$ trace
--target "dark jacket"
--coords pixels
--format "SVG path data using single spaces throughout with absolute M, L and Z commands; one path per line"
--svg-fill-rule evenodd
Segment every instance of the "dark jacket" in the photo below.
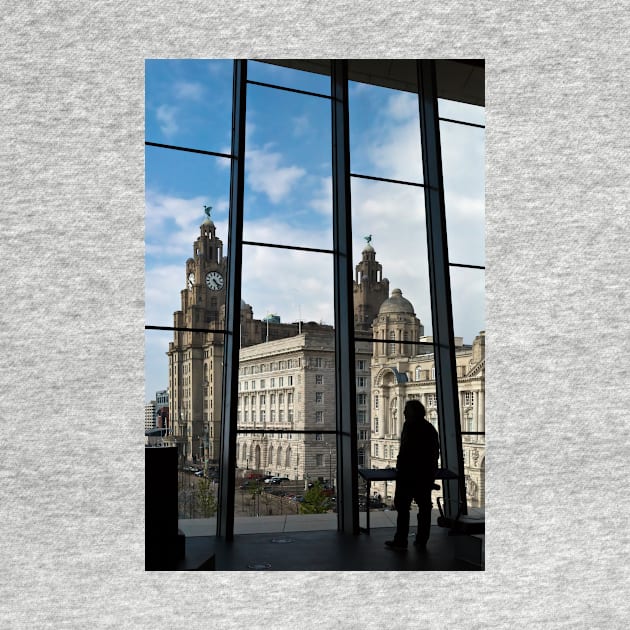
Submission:
M 439 449 L 439 442 L 437 432 L 431 423 L 424 419 L 409 419 L 404 422 L 401 437 L 400 448 L 397 460 L 397 480 L 413 484 L 433 484 L 438 465 Z

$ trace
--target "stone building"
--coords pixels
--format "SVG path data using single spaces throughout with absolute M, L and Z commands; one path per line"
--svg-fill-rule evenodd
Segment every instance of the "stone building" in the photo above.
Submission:
M 240 370 L 238 408 L 238 429 L 250 431 L 237 437 L 237 467 L 243 470 L 253 470 L 291 479 L 320 479 L 333 482 L 336 469 L 336 449 L 335 436 L 325 431 L 335 431 L 335 376 L 334 331 L 329 327 L 320 326 L 291 337 L 243 348 L 240 353 Z M 356 357 L 365 365 L 369 364 L 369 354 L 365 353 Z M 255 429 L 264 429 L 275 433 L 257 434 Z
M 193 245 L 193 256 L 185 262 L 185 287 L 181 292 L 181 310 L 174 313 L 174 339 L 169 345 L 169 414 L 172 425 L 171 441 L 179 444 L 181 456 L 188 461 L 217 461 L 219 453 L 223 346 L 223 330 L 225 326 L 225 284 L 227 257 L 223 256 L 223 244 L 216 234 L 216 228 L 210 217 L 210 209 L 206 209 L 207 219 L 200 225 L 200 234 Z M 255 367 L 247 364 L 252 353 L 257 356 L 286 346 L 274 342 L 291 339 L 287 352 L 308 358 L 311 349 L 310 342 L 315 338 L 322 346 L 331 370 L 334 364 L 334 331 L 332 327 L 312 322 L 282 323 L 278 314 L 255 320 L 252 307 L 241 301 L 241 370 Z M 369 321 L 387 295 L 389 283 L 382 276 L 381 265 L 376 261 L 374 249 L 369 242 L 362 253 L 362 259 L 356 268 L 357 279 L 354 289 L 356 331 L 370 331 Z M 369 451 L 369 353 L 369 345 L 358 342 L 357 347 L 357 375 L 359 438 L 359 462 L 366 462 Z M 329 429 L 334 430 L 334 395 L 327 394 L 320 410 L 331 421 Z M 249 462 L 267 463 L 268 454 L 257 459 L 255 446 Z M 329 477 L 329 467 L 319 467 L 320 457 L 312 457 L 312 463 L 317 469 L 326 471 L 325 479 Z M 306 423 L 306 406 L 300 412 L 296 406 L 294 419 L 297 423 L 297 413 L 303 413 Z M 309 443 L 317 440 L 309 434 L 300 438 Z M 180 328 L 213 329 L 208 332 L 201 330 L 176 330 Z M 317 450 L 304 446 L 303 451 L 312 454 Z M 332 375 L 327 378 L 329 386 L 334 387 Z M 293 346 L 302 343 L 301 351 Z M 298 434 L 286 439 L 297 440 Z M 250 386 L 245 379 L 242 385 Z
M 251 305 L 241 302 L 241 335 L 238 428 L 247 432 L 237 435 L 237 468 L 288 477 L 334 479 L 336 446 L 334 436 L 324 433 L 335 430 L 334 328 L 312 322 L 282 323 L 278 315 L 256 320 Z M 356 342 L 357 450 L 359 467 L 395 467 L 406 399 L 418 398 L 425 404 L 428 418 L 437 426 L 437 409 L 434 362 L 430 337 L 424 337 L 424 326 L 399 288 L 391 292 L 368 236 L 367 243 L 355 268 L 354 297 L 355 334 L 367 340 Z M 169 412 L 172 428 L 171 441 L 179 444 L 181 456 L 188 461 L 217 461 L 219 455 L 223 337 L 225 325 L 225 276 L 228 261 L 208 212 L 185 268 L 185 288 L 181 292 L 181 309 L 174 314 L 174 327 L 206 330 L 174 330 L 174 339 L 169 345 Z M 455 339 L 467 493 L 471 505 L 484 503 L 485 437 L 474 433 L 484 431 L 485 337 L 482 331 L 470 347 Z M 393 497 L 394 484 L 375 484 L 374 489 L 385 497 Z M 274 433 L 257 434 L 256 429 Z
M 371 364 L 372 395 L 371 416 L 371 468 L 395 468 L 404 417 L 403 410 L 407 400 L 419 399 L 426 408 L 428 420 L 439 430 L 435 378 L 435 361 L 430 345 L 403 344 L 399 341 L 419 341 L 431 344 L 432 338 L 423 336 L 424 328 L 415 314 L 413 305 L 403 297 L 400 289 L 394 289 L 390 298 L 383 302 L 373 326 L 374 338 L 383 339 L 383 343 L 375 343 Z M 467 497 L 470 506 L 484 505 L 485 451 L 485 435 L 478 435 L 485 432 L 484 394 L 485 386 L 485 334 L 482 330 L 470 347 L 463 344 L 461 338 L 455 338 L 457 375 Z M 395 483 L 374 483 L 374 490 L 389 499 L 393 498 Z

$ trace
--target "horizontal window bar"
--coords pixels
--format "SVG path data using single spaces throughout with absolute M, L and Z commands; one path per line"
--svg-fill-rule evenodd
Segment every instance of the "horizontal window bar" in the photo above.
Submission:
M 365 341 L 379 343 L 391 343 L 411 345 L 422 345 L 434 347 L 432 346 L 436 345 L 432 342 L 426 342 L 405 340 L 391 339 L 367 338 L 363 338 L 355 337 L 354 340 L 355 342 L 360 341 Z
M 209 151 L 178 146 L 173 145 L 169 145 L 145 141 L 145 146 L 149 146 L 168 149 L 194 153 L 213 156 L 226 158 L 231 159 L 235 158 L 231 154 L 227 154 Z
M 462 125 L 475 127 L 485 129 L 485 125 L 483 125 L 475 123 L 466 122 L 458 120 L 446 118 L 439 117 L 439 121 L 449 122 Z
M 159 326 L 145 325 L 145 330 L 156 330 L 173 331 L 196 332 L 201 332 L 205 333 L 209 332 L 225 334 L 231 334 L 230 331 L 219 329 L 196 328 L 188 327 L 179 327 Z
M 322 253 L 334 254 L 334 250 L 321 249 L 296 246 L 283 245 L 277 244 L 273 244 L 258 242 L 247 241 L 243 240 L 242 243 L 244 245 L 257 246 L 291 250 L 304 251 Z
M 294 88 L 290 88 L 282 86 L 267 83 L 251 80 L 247 80 L 248 84 L 256 85 L 295 93 L 313 96 L 330 100 L 331 96 L 318 93 L 306 91 Z
M 472 265 L 466 264 L 453 263 L 449 263 L 449 266 L 464 268 L 469 268 L 476 269 L 485 270 L 485 266 Z
M 292 434 L 337 435 L 344 435 L 344 433 L 337 433 L 336 431 L 316 430 L 303 430 L 281 429 L 241 429 L 237 428 L 236 432 L 246 434 L 277 434 L 281 433 Z
M 353 173 L 350 173 L 350 177 L 352 177 L 370 180 L 391 183 L 413 186 L 418 187 L 424 187 L 424 184 L 419 183 L 415 182 L 411 182 L 386 178 L 377 177 Z
M 462 431 L 461 434 L 462 435 L 485 435 L 485 432 L 466 432 Z

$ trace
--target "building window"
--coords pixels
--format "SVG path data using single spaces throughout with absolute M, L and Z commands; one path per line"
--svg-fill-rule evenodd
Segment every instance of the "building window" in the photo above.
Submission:
M 319 374 L 318 373 L 315 377 L 315 383 L 316 385 L 320 385 L 323 384 L 323 375 Z
M 379 407 L 379 398 L 378 394 L 375 394 L 374 397 L 374 409 L 378 409 Z
M 263 424 L 266 420 L 266 414 L 265 410 L 261 410 L 260 413 L 260 419 Z
M 379 428 L 379 419 L 380 418 L 376 417 L 374 419 L 374 429 L 378 434 Z
M 360 388 L 366 388 L 367 386 L 367 377 L 360 376 L 358 377 L 357 378 L 357 387 Z
M 315 466 L 318 467 L 322 467 L 323 465 L 323 456 L 322 454 L 319 454 L 315 455 Z
M 287 403 L 288 405 L 292 405 L 293 403 L 293 393 L 288 393 L 287 396 Z
M 367 394 L 363 393 L 359 393 L 361 394 L 357 394 L 357 404 L 363 406 L 367 404 Z
M 464 392 L 464 405 L 467 406 L 472 406 L 473 404 L 473 392 Z
M 283 393 L 279 393 L 278 396 L 278 403 L 279 405 L 283 405 L 284 403 L 284 395 Z
M 374 446 L 374 455 L 375 457 L 379 457 L 379 446 L 380 445 L 376 444 Z
M 276 402 L 276 394 L 272 394 L 274 393 L 270 394 L 270 402 L 271 406 L 275 406 Z
M 266 379 L 261 379 L 260 382 L 260 389 L 264 389 L 266 385 L 265 380 Z
M 284 422 L 284 410 L 280 409 L 282 410 L 279 410 L 279 422 Z
M 288 386 L 292 386 L 293 384 L 293 376 L 288 376 L 287 379 L 287 384 Z
M 365 424 L 367 421 L 367 414 L 365 410 L 359 410 L 357 414 L 357 420 L 359 424 Z
M 275 410 L 271 410 L 270 413 L 270 422 L 275 422 Z
M 357 452 L 358 466 L 363 468 L 366 464 L 365 463 L 365 452 L 363 448 L 359 448 Z
M 279 387 L 283 387 L 284 385 L 284 377 L 279 377 L 278 381 L 278 385 Z
M 259 403 L 261 406 L 266 404 L 266 396 L 265 394 L 261 394 L 259 398 Z
M 390 343 L 389 346 L 388 354 L 392 355 L 395 354 L 396 350 L 396 344 L 394 343 Z M 390 340 L 395 340 L 395 333 L 394 331 L 390 331 L 389 336 Z
M 432 367 L 431 370 L 431 380 L 435 380 L 435 367 Z
M 322 359 L 318 357 L 313 359 L 313 364 L 315 368 L 321 368 L 322 366 Z
M 323 411 L 317 411 L 316 414 L 316 423 L 323 423 L 324 421 Z
M 316 434 L 315 435 L 315 440 L 318 441 L 323 441 L 323 434 L 319 433 L 318 433 Z
M 358 370 L 363 371 L 366 369 L 366 360 L 358 360 L 357 363 Z
M 416 367 L 415 372 L 415 381 L 420 381 L 421 379 L 421 375 L 422 371 L 420 367 Z
M 275 387 L 275 378 L 270 378 L 270 386 L 271 388 Z
M 289 422 L 293 422 L 293 409 L 289 409 L 288 412 L 288 420 Z
M 323 393 L 321 392 L 316 392 L 315 395 L 315 402 L 318 403 L 323 403 Z

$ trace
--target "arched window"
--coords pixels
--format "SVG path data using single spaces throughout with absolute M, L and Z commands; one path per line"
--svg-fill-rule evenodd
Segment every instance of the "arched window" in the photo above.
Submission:
M 291 449 L 289 446 L 286 453 L 285 464 L 286 469 L 290 468 L 291 462 L 291 456 L 292 454 Z
M 415 381 L 420 381 L 421 379 L 421 372 L 422 372 L 420 367 L 416 367 L 415 370 Z
M 282 455 L 282 448 L 283 447 L 279 446 L 277 452 L 277 456 L 276 460 L 277 466 L 281 466 L 282 465 L 281 461 Z

